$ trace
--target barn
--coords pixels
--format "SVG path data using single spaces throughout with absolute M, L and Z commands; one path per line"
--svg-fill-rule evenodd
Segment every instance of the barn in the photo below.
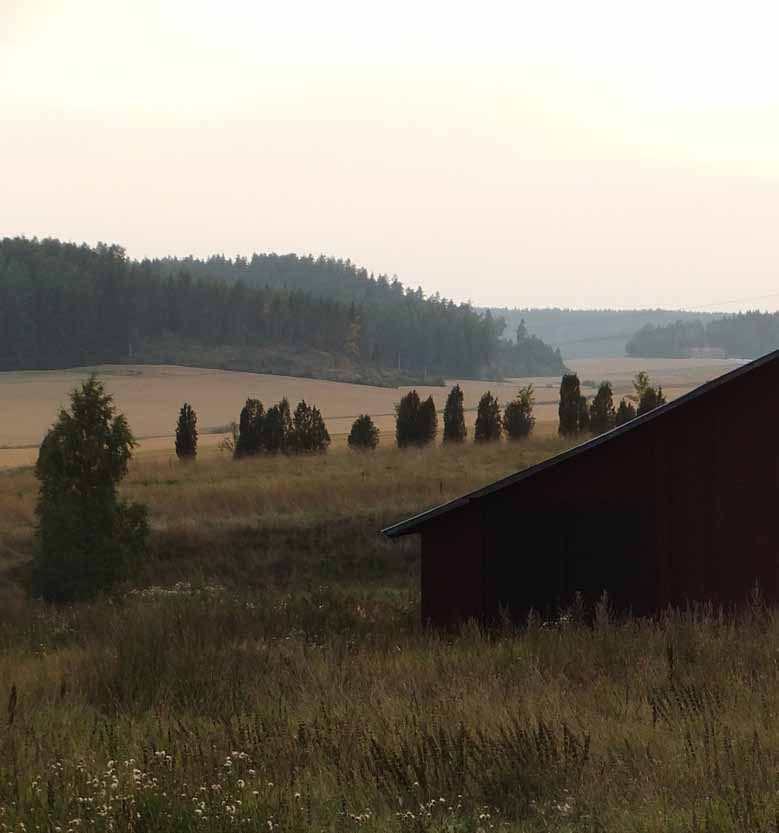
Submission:
M 736 369 L 643 416 L 532 467 L 384 529 L 386 537 L 421 534 L 422 619 L 435 626 L 451 627 L 471 618 L 486 624 L 505 614 L 521 622 L 531 609 L 544 615 L 570 602 L 578 591 L 589 604 L 606 592 L 615 609 L 643 616 L 673 606 L 704 601 L 727 607 L 743 602 L 757 585 L 769 602 L 779 602 L 779 350 Z

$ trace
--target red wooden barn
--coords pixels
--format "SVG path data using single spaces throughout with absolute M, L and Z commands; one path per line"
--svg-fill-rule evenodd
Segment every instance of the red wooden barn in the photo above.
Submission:
M 471 618 L 487 623 L 503 610 L 519 621 L 532 609 L 544 614 L 570 602 L 577 591 L 590 603 L 606 592 L 615 608 L 641 615 L 699 600 L 729 607 L 745 600 L 757 584 L 768 601 L 779 602 L 779 355 L 777 351 L 742 366 L 641 417 L 559 455 L 383 530 L 391 538 L 414 533 L 422 534 L 422 617 L 431 624 L 449 627 Z

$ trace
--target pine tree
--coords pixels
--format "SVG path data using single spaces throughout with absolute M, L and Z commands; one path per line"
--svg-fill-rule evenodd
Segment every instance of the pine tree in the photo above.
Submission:
M 197 424 L 197 417 L 196 413 L 188 403 L 184 403 L 180 411 L 175 436 L 175 448 L 177 457 L 181 460 L 187 461 L 195 459 L 197 454 L 197 443 L 198 439 Z
M 94 375 L 70 395 L 71 411 L 61 410 L 56 422 L 42 443 L 35 471 L 40 487 L 36 513 L 38 519 L 36 548 L 31 569 L 29 586 L 32 593 L 49 601 L 64 602 L 88 598 L 110 590 L 129 574 L 137 558 L 145 551 L 149 528 L 147 507 L 118 500 L 118 485 L 125 475 L 135 442 L 125 417 L 117 412 L 111 396 L 106 394 L 103 386 Z
M 292 432 L 289 444 L 289 449 L 301 452 L 321 452 L 326 450 L 330 443 L 330 437 L 324 421 L 318 408 L 308 405 L 303 399 L 296 407 L 292 420 Z
M 503 418 L 503 425 L 510 439 L 515 440 L 523 439 L 530 435 L 535 423 L 535 418 L 532 413 L 535 400 L 532 383 L 519 390 L 516 398 L 505 406 Z
M 600 385 L 590 407 L 590 430 L 596 434 L 601 434 L 613 428 L 616 423 L 616 413 L 613 402 L 613 391 L 610 382 L 604 381 Z
M 580 402 L 581 398 L 580 385 L 577 374 L 566 374 L 562 377 L 560 389 L 560 398 L 558 411 L 559 417 L 559 433 L 564 436 L 578 433 L 581 407 Z
M 490 390 L 482 395 L 478 404 L 474 435 L 475 442 L 487 442 L 500 440 L 502 432 L 502 421 L 500 408 L 497 398 L 492 396 Z
M 467 430 L 465 424 L 463 403 L 464 395 L 458 383 L 451 390 L 447 398 L 443 416 L 444 426 L 443 440 L 445 443 L 452 442 L 456 443 L 464 441 L 467 435 Z
M 372 450 L 376 448 L 379 442 L 379 430 L 374 424 L 370 416 L 363 414 L 358 417 L 353 424 L 348 439 L 348 444 L 350 448 L 357 450 Z
M 617 410 L 615 420 L 615 425 L 618 426 L 622 425 L 636 417 L 636 410 L 633 404 L 624 398 L 622 398 Z

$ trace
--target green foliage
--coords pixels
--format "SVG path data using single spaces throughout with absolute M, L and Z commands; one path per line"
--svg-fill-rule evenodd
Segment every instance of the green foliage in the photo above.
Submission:
M 463 393 L 458 383 L 451 389 L 446 402 L 443 415 L 444 427 L 443 441 L 446 443 L 453 442 L 463 442 L 467 435 L 467 430 L 465 424 L 463 404 Z
M 290 409 L 288 400 L 284 397 L 278 404 L 270 407 L 263 418 L 261 438 L 261 446 L 262 450 L 269 453 L 287 452 L 293 448 L 293 427 Z
M 641 370 L 636 376 L 634 382 L 634 386 L 638 403 L 636 415 L 639 416 L 649 412 L 659 406 L 665 404 L 666 400 L 660 386 L 656 388 L 652 386 L 647 373 Z
M 411 445 L 423 446 L 432 442 L 435 438 L 437 431 L 437 416 L 433 399 L 430 397 L 422 403 L 416 390 L 412 390 L 402 398 L 396 408 L 396 439 L 398 447 L 405 447 Z
M 261 402 L 256 399 L 249 398 L 240 413 L 237 438 L 234 444 L 234 454 L 236 458 L 257 455 L 263 448 L 263 438 L 265 411 Z
M 348 444 L 350 448 L 357 450 L 373 450 L 378 446 L 379 440 L 379 430 L 373 422 L 372 418 L 368 415 L 362 414 L 353 422 L 348 439 Z
M 613 401 L 613 390 L 610 382 L 604 381 L 600 385 L 590 407 L 590 413 L 589 428 L 592 433 L 597 434 L 601 434 L 609 430 L 615 426 L 616 422 L 616 413 Z
M 535 423 L 535 418 L 532 413 L 535 400 L 532 383 L 519 389 L 517 397 L 506 405 L 503 416 L 503 424 L 510 440 L 519 440 L 529 436 Z
M 501 412 L 497 398 L 492 396 L 491 392 L 487 391 L 482 396 L 478 404 L 474 433 L 474 441 L 479 442 L 488 442 L 500 440 L 502 433 L 502 421 Z
M 125 475 L 135 442 L 124 415 L 117 413 L 111 397 L 94 375 L 71 393 L 71 412 L 63 410 L 42 443 L 36 467 L 36 476 L 40 484 L 36 513 L 38 539 L 30 576 L 30 591 L 48 601 L 65 602 L 92 597 L 112 589 L 129 574 L 137 558 L 144 552 L 148 533 L 148 512 L 143 505 L 119 501 L 117 487 Z
M 578 428 L 579 432 L 588 432 L 590 429 L 590 411 L 588 399 L 582 394 L 579 399 L 578 416 Z
M 197 454 L 197 443 L 198 439 L 197 424 L 197 416 L 195 412 L 188 403 L 184 403 L 181 409 L 179 416 L 175 434 L 175 448 L 177 457 L 181 460 L 191 460 L 195 458 Z
M 634 405 L 623 397 L 621 400 L 616 412 L 615 421 L 615 425 L 619 426 L 635 418 L 636 416 L 636 410 Z
M 330 444 L 330 437 L 319 409 L 313 406 L 309 406 L 303 399 L 296 407 L 292 421 L 292 427 L 291 448 L 298 452 L 324 452 Z
M 558 412 L 559 416 L 559 433 L 563 436 L 573 435 L 579 432 L 580 428 L 581 404 L 582 399 L 578 374 L 564 374 L 561 381 Z
M 300 372 L 299 354 L 310 357 L 310 373 L 334 376 L 341 365 L 359 379 L 382 378 L 391 367 L 394 375 L 410 377 L 544 374 L 562 372 L 560 358 L 542 341 L 529 336 L 520 347 L 500 339 L 506 322 L 461 304 L 405 287 L 396 279 L 371 275 L 347 261 L 324 258 L 266 255 L 231 260 L 218 255 L 204 260 L 190 258 L 135 262 L 118 246 L 77 246 L 56 240 L 0 239 L 0 370 L 54 368 L 112 362 L 194 358 L 201 362 L 234 367 L 258 362 L 257 355 L 272 355 L 274 371 L 283 373 L 285 365 Z

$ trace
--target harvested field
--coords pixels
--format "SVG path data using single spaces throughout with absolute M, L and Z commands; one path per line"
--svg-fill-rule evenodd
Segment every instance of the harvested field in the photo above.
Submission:
M 216 430 L 236 419 L 245 400 L 252 395 L 267 404 L 286 396 L 294 404 L 301 398 L 320 407 L 336 446 L 344 442 L 352 421 L 359 413 L 370 413 L 387 440 L 394 432 L 394 406 L 406 388 L 394 389 L 312 379 L 183 367 L 111 365 L 62 371 L 0 372 L 0 469 L 28 465 L 34 462 L 39 442 L 61 406 L 67 403 L 68 394 L 92 369 L 100 373 L 120 409 L 125 412 L 143 450 L 169 451 L 179 407 L 188 400 L 198 412 L 201 448 L 217 447 L 223 435 Z M 584 381 L 613 380 L 617 396 L 631 391 L 631 379 L 638 370 L 646 369 L 671 399 L 733 367 L 734 361 L 706 359 L 655 359 L 609 358 L 575 360 L 568 363 Z M 489 388 L 504 403 L 515 395 L 518 386 L 532 382 L 536 389 L 536 415 L 541 432 L 544 424 L 556 422 L 559 379 L 553 376 L 499 382 L 460 380 L 470 423 L 480 395 Z M 433 395 L 439 410 L 444 407 L 448 387 L 418 387 L 421 396 Z

